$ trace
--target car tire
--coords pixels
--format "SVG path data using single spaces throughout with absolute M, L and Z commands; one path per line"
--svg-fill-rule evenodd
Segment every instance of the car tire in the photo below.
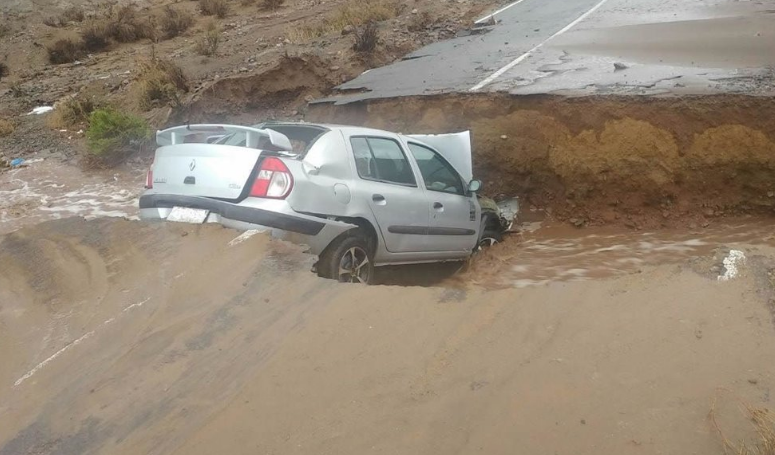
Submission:
M 480 249 L 492 246 L 503 241 L 503 237 L 502 233 L 496 230 L 485 230 L 483 233 L 478 245 L 478 249 Z
M 351 283 L 372 284 L 374 277 L 373 255 L 370 240 L 357 230 L 355 233 L 340 239 L 326 249 L 321 256 L 318 264 L 319 276 L 326 278 L 333 279 L 343 283 Z

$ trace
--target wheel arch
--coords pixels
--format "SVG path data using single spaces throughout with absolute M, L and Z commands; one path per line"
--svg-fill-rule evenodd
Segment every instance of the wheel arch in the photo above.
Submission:
M 336 220 L 358 226 L 344 232 L 332 240 L 322 253 L 321 251 L 321 256 L 326 253 L 326 251 L 334 247 L 344 238 L 355 235 L 355 231 L 360 231 L 365 233 L 370 242 L 369 247 L 373 258 L 376 253 L 380 243 L 379 235 L 377 230 L 374 226 L 368 219 L 361 217 L 337 217 Z

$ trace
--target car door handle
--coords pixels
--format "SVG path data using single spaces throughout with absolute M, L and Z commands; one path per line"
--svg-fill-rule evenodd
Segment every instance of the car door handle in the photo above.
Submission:
M 442 211 L 444 207 L 442 203 L 438 202 L 434 202 L 433 205 L 433 207 L 435 210 Z
M 384 196 L 380 194 L 373 194 L 372 197 L 372 199 L 376 204 L 381 205 L 386 205 L 386 200 Z

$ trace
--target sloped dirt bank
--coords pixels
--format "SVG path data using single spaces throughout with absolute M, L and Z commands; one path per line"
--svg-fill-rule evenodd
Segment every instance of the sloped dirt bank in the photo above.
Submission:
M 683 98 L 599 97 L 570 98 L 546 95 L 515 97 L 504 95 L 446 95 L 440 96 L 384 100 L 338 106 L 326 104 L 313 105 L 307 120 L 365 125 L 406 132 L 448 132 L 469 129 L 473 132 L 476 172 L 485 182 L 489 194 L 520 195 L 529 206 L 545 208 L 558 220 L 571 220 L 576 225 L 614 223 L 637 227 L 655 227 L 685 223 L 702 225 L 717 217 L 744 213 L 775 215 L 775 104 L 771 98 L 727 95 Z

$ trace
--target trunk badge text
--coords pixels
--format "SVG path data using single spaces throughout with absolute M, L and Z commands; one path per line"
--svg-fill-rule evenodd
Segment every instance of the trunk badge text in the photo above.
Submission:
M 189 165 L 190 170 L 193 171 L 196 167 L 196 161 L 194 158 Z

